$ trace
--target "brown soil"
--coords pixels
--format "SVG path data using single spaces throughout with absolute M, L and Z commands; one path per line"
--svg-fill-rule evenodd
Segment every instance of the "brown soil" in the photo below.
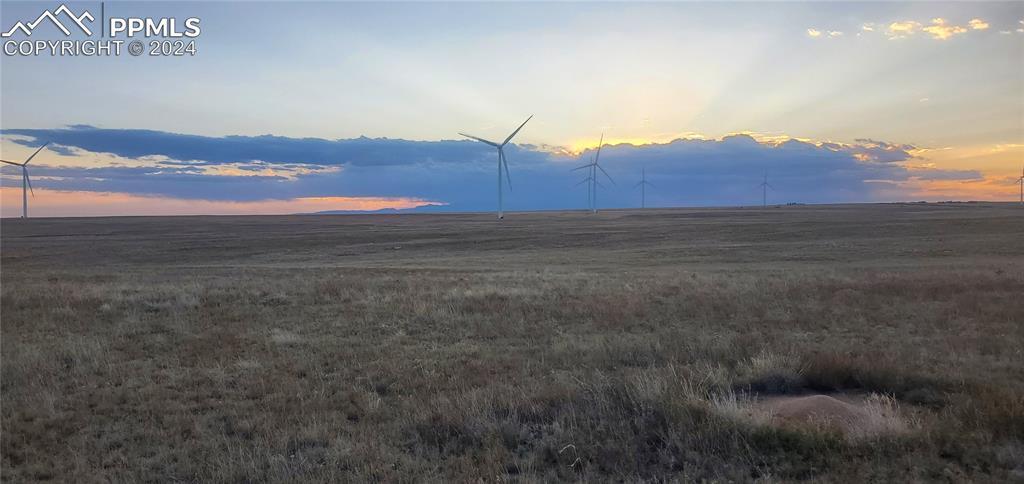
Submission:
M 811 396 L 788 397 L 777 397 L 765 403 L 773 416 L 773 420 L 783 424 L 820 423 L 837 426 L 844 430 L 848 430 L 859 422 L 868 418 L 868 413 L 859 405 L 826 395 L 809 395 Z
M 850 436 L 863 436 L 905 429 L 905 422 L 896 408 L 877 404 L 872 405 L 869 398 L 861 395 L 847 394 L 830 395 L 816 394 L 815 395 L 770 397 L 763 400 L 758 404 L 759 410 L 767 413 L 772 423 L 780 426 L 815 427 L 836 430 Z

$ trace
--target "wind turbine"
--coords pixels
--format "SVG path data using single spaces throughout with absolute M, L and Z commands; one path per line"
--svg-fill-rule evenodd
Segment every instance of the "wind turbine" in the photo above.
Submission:
M 1021 176 L 1017 179 L 1017 184 L 1021 185 L 1020 186 L 1020 202 L 1023 206 L 1024 204 L 1024 166 L 1022 166 L 1022 172 Z
M 506 180 L 511 192 L 511 185 L 507 161 L 503 149 L 510 141 L 525 125 L 532 117 L 532 115 L 514 131 L 500 144 L 474 136 L 459 132 L 460 135 L 476 140 L 495 147 L 498 153 L 498 176 L 497 180 L 498 202 L 498 208 L 497 215 L 499 220 L 503 218 L 503 195 L 502 172 L 503 166 Z
M 602 186 L 598 180 L 597 171 L 600 170 L 614 185 L 615 182 L 599 163 L 599 158 L 601 150 L 603 146 L 603 133 L 602 133 L 596 154 L 592 159 L 591 163 L 575 168 L 572 171 L 580 170 L 585 168 L 589 168 L 588 173 L 588 177 L 576 184 L 578 185 L 586 182 L 590 182 L 589 187 L 589 191 L 590 207 L 593 213 L 597 213 L 597 187 Z
M 1 159 L 0 162 L 20 167 L 22 171 L 23 206 L 23 213 L 22 218 L 28 218 L 27 207 L 27 191 L 31 191 L 34 198 L 34 190 L 31 185 L 27 168 L 27 164 L 44 148 L 50 143 L 48 141 L 41 146 L 30 156 L 22 163 L 18 163 Z
M 593 206 L 593 197 L 592 184 L 595 180 L 592 173 L 593 169 L 593 162 L 573 169 L 570 171 L 576 171 L 582 169 L 587 168 L 587 177 L 577 183 L 574 187 L 582 184 L 587 183 L 587 210 L 592 210 Z
M 766 208 L 766 192 L 768 188 L 774 189 L 767 181 L 767 174 L 765 171 L 763 182 L 758 186 L 762 187 L 763 193 L 763 207 Z
M 634 189 L 640 186 L 642 195 L 642 203 L 641 208 L 645 208 L 645 201 L 646 197 L 645 196 L 646 186 L 651 186 L 652 188 L 656 187 L 654 185 L 646 181 L 645 172 L 645 168 L 642 168 L 642 180 L 634 186 Z

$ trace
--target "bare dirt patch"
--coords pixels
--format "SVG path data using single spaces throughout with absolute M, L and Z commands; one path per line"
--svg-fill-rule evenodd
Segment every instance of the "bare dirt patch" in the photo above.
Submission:
M 832 394 L 834 395 L 815 394 L 798 396 L 772 396 L 757 400 L 753 403 L 751 411 L 764 413 L 771 424 L 785 427 L 836 430 L 851 438 L 864 438 L 885 435 L 895 435 L 907 432 L 911 427 L 908 416 L 901 414 L 900 408 L 895 399 L 882 395 Z

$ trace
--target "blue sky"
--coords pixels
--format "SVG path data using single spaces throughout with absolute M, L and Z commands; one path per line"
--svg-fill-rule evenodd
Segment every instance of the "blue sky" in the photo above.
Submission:
M 731 205 L 759 203 L 758 182 L 765 171 L 775 187 L 773 202 L 829 202 L 966 198 L 1010 199 L 1024 149 L 1024 3 L 669 3 L 630 5 L 610 3 L 506 4 L 478 3 L 357 4 L 349 3 L 107 3 L 108 15 L 200 16 L 203 28 L 195 58 L 2 58 L 0 66 L 0 151 L 4 159 L 23 159 L 44 139 L 57 145 L 33 161 L 39 215 L 139 213 L 148 204 L 173 200 L 182 213 L 307 211 L 301 200 L 317 199 L 314 209 L 408 206 L 431 201 L 451 210 L 492 210 L 496 157 L 488 147 L 458 138 L 459 130 L 499 140 L 533 113 L 509 154 L 513 191 L 506 198 L 510 209 L 580 208 L 587 197 L 569 169 L 588 157 L 602 132 L 608 142 L 601 159 L 617 182 L 600 195 L 605 206 L 635 206 L 640 200 L 633 187 L 643 166 L 658 188 L 647 193 L 654 205 Z M 0 8 L 2 28 L 60 4 L 4 2 Z M 5 217 L 19 212 L 20 177 L 5 168 L 2 212 Z M 90 211 L 98 193 L 118 202 Z M 96 3 L 70 3 L 69 8 L 98 10 Z M 261 200 L 280 201 L 269 209 Z

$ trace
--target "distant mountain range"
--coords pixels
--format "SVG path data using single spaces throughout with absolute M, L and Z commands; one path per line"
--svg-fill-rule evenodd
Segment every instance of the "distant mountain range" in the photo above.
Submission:
M 416 207 L 405 209 L 386 208 L 375 210 L 336 210 L 320 211 L 306 214 L 320 215 L 341 214 L 392 214 L 415 213 L 425 213 L 450 212 L 454 211 L 450 207 L 442 205 L 427 205 L 425 206 Z

